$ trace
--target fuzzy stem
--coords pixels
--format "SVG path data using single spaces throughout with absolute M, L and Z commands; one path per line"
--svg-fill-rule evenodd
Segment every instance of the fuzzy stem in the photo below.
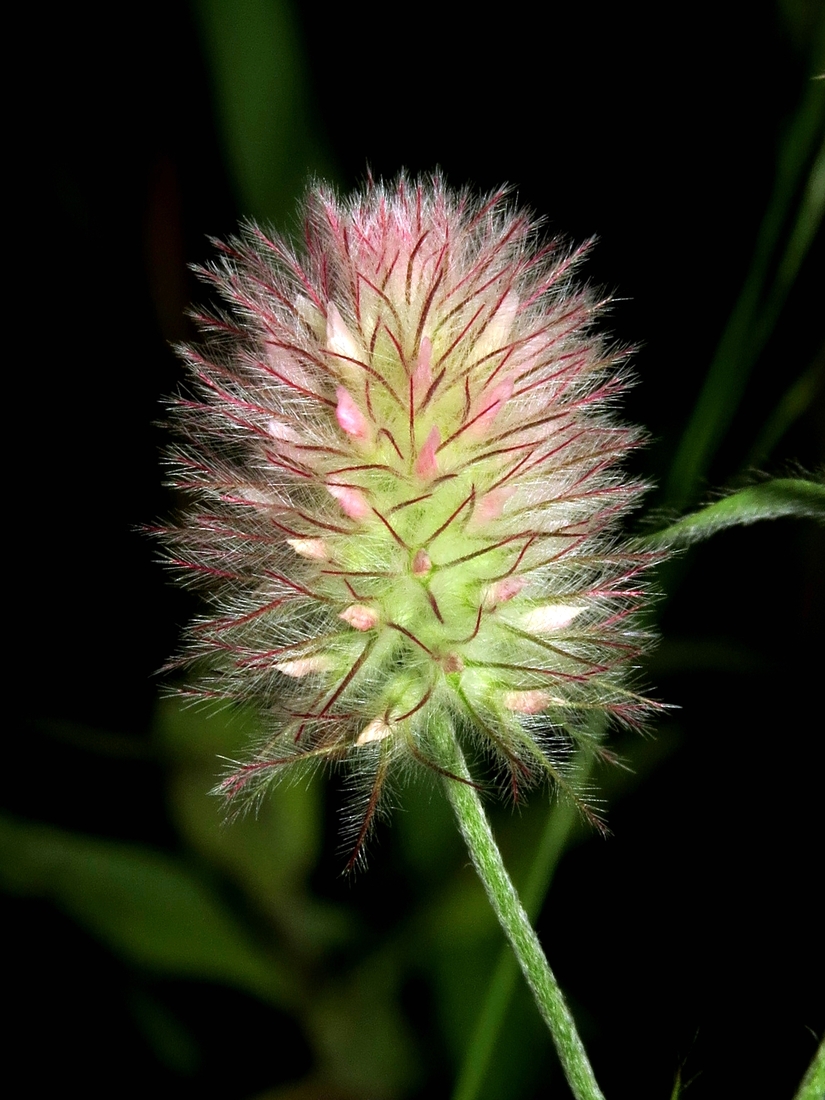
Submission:
M 516 959 L 506 945 L 502 950 L 481 1011 L 478 1018 L 470 1045 L 465 1053 L 463 1064 L 453 1095 L 453 1100 L 474 1100 L 481 1090 L 493 1056 L 496 1040 L 503 1024 L 515 986 L 517 975 Z M 535 921 L 547 894 L 558 862 L 564 852 L 577 821 L 576 811 L 570 799 L 558 799 L 548 817 L 544 830 L 537 846 L 528 877 L 521 887 L 521 896 L 524 908 L 531 922 Z M 591 758 L 581 753 L 574 768 L 578 783 L 587 778 L 592 762 Z
M 501 926 L 507 937 L 552 1037 L 561 1063 L 576 1100 L 604 1100 L 568 1007 L 504 865 L 477 791 L 470 783 L 446 779 L 445 788 L 472 860 Z M 438 765 L 464 780 L 470 779 L 464 758 L 451 725 L 446 722 L 430 730 Z

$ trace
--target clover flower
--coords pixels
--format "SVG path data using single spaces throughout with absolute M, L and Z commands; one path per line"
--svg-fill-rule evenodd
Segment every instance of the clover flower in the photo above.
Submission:
M 203 347 L 183 349 L 196 392 L 177 401 L 181 443 L 174 455 L 174 482 L 193 498 L 189 515 L 169 536 L 175 563 L 188 578 L 206 582 L 212 613 L 190 626 L 186 659 L 200 665 L 199 693 L 258 703 L 269 732 L 248 761 L 237 765 L 218 788 L 229 798 L 260 794 L 266 782 L 301 765 L 351 764 L 362 799 L 352 824 L 352 863 L 359 857 L 389 779 L 412 763 L 446 774 L 431 746 L 434 723 L 448 723 L 476 759 L 490 758 L 512 797 L 543 778 L 572 791 L 569 760 L 576 747 L 598 752 L 606 717 L 637 725 L 650 705 L 627 685 L 627 669 L 644 641 L 632 615 L 644 593 L 638 576 L 652 559 L 623 545 L 618 526 L 643 489 L 619 468 L 640 434 L 614 422 L 611 409 L 624 386 L 623 353 L 605 344 L 592 325 L 603 303 L 570 279 L 586 249 L 539 242 L 535 221 L 512 207 L 503 190 L 482 201 L 448 190 L 440 178 L 414 183 L 402 177 L 392 187 L 374 183 L 345 201 L 322 187 L 309 191 L 302 252 L 250 225 L 201 274 L 221 295 L 229 309 L 198 317 L 207 338 Z

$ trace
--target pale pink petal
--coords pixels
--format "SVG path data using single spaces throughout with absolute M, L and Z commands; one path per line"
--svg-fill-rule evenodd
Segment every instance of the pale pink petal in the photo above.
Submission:
M 475 356 L 478 361 L 493 352 L 498 351 L 507 347 L 520 304 L 519 296 L 515 291 L 509 290 L 503 299 L 484 330 L 475 348 Z
M 239 498 L 248 503 L 256 506 L 273 507 L 274 503 L 269 495 L 264 491 L 252 486 L 239 486 L 235 491 L 235 495 Z
M 536 689 L 511 691 L 504 694 L 504 704 L 507 709 L 517 713 L 534 714 L 544 710 L 551 700 L 549 693 Z
M 479 404 L 483 412 L 474 423 L 473 428 L 487 428 L 492 424 L 502 407 L 511 397 L 514 383 L 512 378 L 506 378 L 496 385 L 490 393 L 482 392 L 479 400 Z
M 295 308 L 298 315 L 311 330 L 317 339 L 323 339 L 326 326 L 326 322 L 322 313 L 310 299 L 303 295 L 297 294 L 295 300 Z
M 372 629 L 379 623 L 379 614 L 372 608 L 362 604 L 352 604 L 343 611 L 338 617 L 345 621 L 354 628 L 360 631 L 367 631 Z
M 290 442 L 300 442 L 300 435 L 291 427 L 272 417 L 267 424 L 267 431 L 275 440 Z
M 355 520 L 363 519 L 372 514 L 372 510 L 363 493 L 356 489 L 337 485 L 327 485 L 328 492 L 335 498 L 346 515 Z
M 437 476 L 438 472 L 436 453 L 441 442 L 441 434 L 438 426 L 433 426 L 419 454 L 415 464 L 415 471 L 418 476 L 428 481 Z
M 520 306 L 520 297 L 512 288 L 506 294 L 494 316 L 488 331 L 492 331 L 500 344 L 504 344 L 509 337 Z
M 432 381 L 432 343 L 429 337 L 425 336 L 421 339 L 415 370 L 413 377 L 416 392 L 426 392 Z
M 339 386 L 336 391 L 337 402 L 336 417 L 341 428 L 348 434 L 360 439 L 365 439 L 369 437 L 370 433 L 368 422 L 348 391 L 343 387 Z
M 414 576 L 423 576 L 429 573 L 432 567 L 431 559 L 425 550 L 420 549 L 415 554 L 412 565 L 412 572 Z
M 509 486 L 503 486 L 486 493 L 476 504 L 471 519 L 472 526 L 477 526 L 497 518 L 502 514 L 505 503 L 515 494 L 515 487 Z
M 487 610 L 491 610 L 501 603 L 508 601 L 517 595 L 525 586 L 527 582 L 525 578 L 513 576 L 504 578 L 488 587 L 484 595 L 482 606 Z

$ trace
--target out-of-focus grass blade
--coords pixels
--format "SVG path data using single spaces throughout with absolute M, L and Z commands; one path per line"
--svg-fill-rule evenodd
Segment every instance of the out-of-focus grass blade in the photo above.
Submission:
M 375 941 L 367 954 L 362 949 L 363 930 L 352 910 L 314 896 L 309 881 L 322 845 L 322 783 L 286 784 L 271 792 L 254 814 L 224 824 L 220 801 L 207 795 L 224 769 L 220 758 L 241 756 L 262 734 L 261 716 L 253 709 L 218 703 L 193 706 L 178 697 L 161 701 L 154 723 L 155 743 L 167 766 L 171 811 L 183 837 L 201 857 L 242 890 L 263 927 L 268 927 L 280 961 L 290 969 L 290 1008 L 309 1039 L 323 1082 L 322 1095 L 405 1095 L 418 1070 L 415 1048 L 399 1005 L 404 955 L 399 944 Z
M 308 175 L 329 175 L 311 106 L 309 83 L 300 36 L 289 0 L 193 0 L 193 7 L 212 80 L 213 96 L 228 169 L 244 214 L 271 221 L 286 229 L 294 209 L 295 196 L 303 191 Z
M 812 364 L 808 368 L 788 389 L 763 427 L 748 457 L 747 464 L 749 468 L 756 468 L 769 457 L 785 434 L 799 417 L 803 415 L 813 402 L 818 391 L 825 386 L 825 345 L 823 345 Z
M 752 368 L 773 327 L 825 213 L 825 80 L 811 79 L 779 152 L 775 188 L 758 234 L 752 265 L 710 366 L 706 380 L 674 459 L 666 487 L 668 506 L 680 509 L 692 500 L 738 406 Z M 825 16 L 819 22 L 813 58 L 821 61 L 825 48 Z M 787 239 L 783 249 L 779 250 L 783 233 Z M 768 281 L 772 270 L 776 272 L 772 284 Z
M 120 955 L 134 963 L 165 974 L 213 980 L 250 992 L 271 1003 L 282 1004 L 288 999 L 286 972 L 272 956 L 258 947 L 206 884 L 176 859 L 145 848 L 68 833 L 52 827 L 4 817 L 0 819 L 0 883 L 8 892 L 51 900 Z
M 825 484 L 803 479 L 775 479 L 740 490 L 689 515 L 660 531 L 645 537 L 642 541 L 647 547 L 666 546 L 673 547 L 690 545 L 703 540 L 728 527 L 746 525 L 757 521 L 788 516 L 816 518 L 825 523 Z

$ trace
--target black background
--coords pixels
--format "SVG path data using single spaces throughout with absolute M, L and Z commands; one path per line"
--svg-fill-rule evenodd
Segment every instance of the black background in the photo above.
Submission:
M 192 16 L 185 4 L 151 2 L 106 13 L 62 7 L 20 27 L 13 49 L 24 65 L 12 100 L 14 141 L 8 287 L 9 581 L 12 721 L 6 734 L 4 800 L 9 811 L 70 829 L 176 849 L 158 766 L 144 747 L 162 665 L 194 605 L 166 579 L 141 528 L 175 507 L 161 486 L 162 400 L 180 381 L 170 342 L 192 337 L 185 307 L 201 293 L 186 266 L 210 254 L 206 235 L 226 236 L 247 211 L 230 183 L 214 112 L 213 92 Z M 371 3 L 298 13 L 308 68 L 307 114 L 343 187 L 362 182 L 368 165 L 377 177 L 441 167 L 450 183 L 488 190 L 508 181 L 554 234 L 599 238 L 585 275 L 617 294 L 608 322 L 619 341 L 639 345 L 627 414 L 652 435 L 638 468 L 655 480 L 663 476 L 746 271 L 773 180 L 777 143 L 803 90 L 809 34 L 793 32 L 772 3 L 725 3 L 655 8 L 639 4 L 513 5 L 486 15 L 471 5 L 397 8 Z M 813 523 L 785 520 L 723 535 L 688 554 L 660 623 L 665 640 L 648 673 L 659 698 L 682 708 L 665 719 L 678 747 L 611 815 L 612 840 L 586 844 L 562 865 L 539 928 L 560 978 L 590 1015 L 585 1028 L 597 1074 L 608 1097 L 665 1097 L 682 1060 L 694 1096 L 790 1096 L 823 1028 L 821 912 L 817 896 L 822 854 L 822 536 Z M 306 1054 L 289 1021 L 279 1021 L 275 1070 L 269 1044 L 248 1041 L 270 1026 L 244 997 L 168 983 L 168 999 L 190 1021 L 210 1054 L 199 1076 L 173 1080 L 136 1037 L 123 994 L 128 968 L 43 902 L 15 899 L 6 907 L 18 1036 L 13 1055 L 44 1088 L 73 1082 L 93 1097 L 150 1087 L 177 1095 L 242 1097 L 303 1072 Z M 762 423 L 795 377 L 822 353 L 822 247 L 811 252 L 707 482 L 711 487 L 732 483 Z M 815 468 L 822 460 L 823 392 L 764 464 L 773 475 Z M 320 881 L 319 889 L 392 919 L 393 870 L 381 853 L 355 887 Z M 67 726 L 122 734 L 124 757 L 100 761 L 54 733 Z M 447 1095 L 449 1074 L 436 1050 L 429 1095 Z

